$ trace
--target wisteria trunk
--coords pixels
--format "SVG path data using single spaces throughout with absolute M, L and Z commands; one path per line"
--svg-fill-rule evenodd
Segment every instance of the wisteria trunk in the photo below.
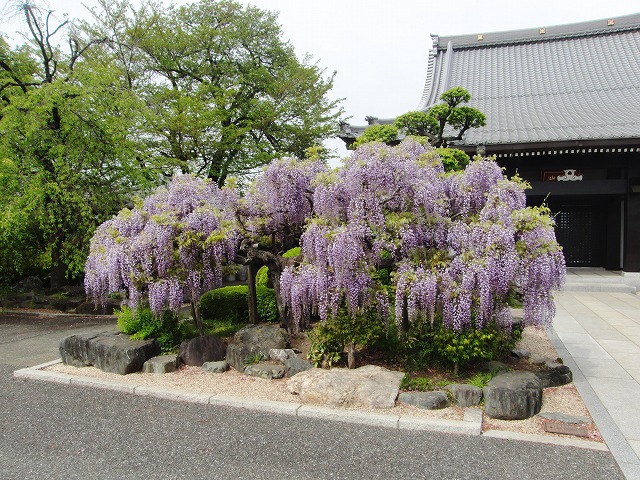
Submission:
M 191 305 L 192 316 L 195 324 L 198 330 L 200 336 L 204 336 L 204 326 L 202 321 L 199 302 L 192 300 Z
M 356 354 L 355 345 L 352 341 L 348 344 L 347 351 L 347 365 L 349 369 L 355 369 L 356 367 Z
M 296 330 L 296 326 L 290 317 L 286 313 L 286 307 L 281 298 L 281 289 L 280 284 L 281 270 L 279 267 L 276 269 L 269 266 L 269 275 L 275 291 L 276 303 L 280 320 L 280 325 L 290 333 L 294 333 Z
M 256 278 L 258 268 L 256 265 L 250 264 L 248 266 L 248 277 L 247 281 L 248 289 L 248 320 L 250 324 L 256 324 L 260 321 L 257 306 Z

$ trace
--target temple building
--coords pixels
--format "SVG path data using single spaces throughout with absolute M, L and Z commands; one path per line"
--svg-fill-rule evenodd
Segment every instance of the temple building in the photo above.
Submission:
M 530 205 L 539 205 L 544 201 L 551 208 L 557 223 L 557 237 L 564 250 L 567 266 L 599 267 L 626 272 L 640 272 L 640 13 L 626 16 L 566 25 L 523 30 L 444 37 L 432 35 L 433 47 L 429 54 L 428 73 L 422 98 L 416 110 L 425 111 L 438 102 L 441 93 L 459 85 L 472 94 L 469 105 L 482 111 L 487 117 L 486 126 L 467 131 L 462 141 L 449 145 L 471 154 L 495 155 L 508 176 L 517 173 L 533 186 L 527 193 Z M 340 137 L 349 145 L 366 127 L 343 124 Z M 367 118 L 368 124 L 393 123 L 394 119 Z

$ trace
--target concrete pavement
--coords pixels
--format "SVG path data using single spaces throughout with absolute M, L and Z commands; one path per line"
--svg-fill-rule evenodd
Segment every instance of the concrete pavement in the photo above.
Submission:
M 579 276 L 583 291 L 565 291 L 555 294 L 557 311 L 553 326 L 549 333 L 559 355 L 573 371 L 575 384 L 612 453 L 628 479 L 640 479 L 640 352 L 640 295 L 622 292 L 617 288 L 607 289 L 606 284 L 617 285 L 616 274 L 595 269 L 569 269 L 569 284 L 573 284 L 571 276 Z

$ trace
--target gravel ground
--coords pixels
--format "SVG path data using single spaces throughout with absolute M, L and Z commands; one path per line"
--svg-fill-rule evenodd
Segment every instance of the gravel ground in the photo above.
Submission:
M 136 373 L 124 376 L 103 372 L 93 367 L 79 368 L 58 364 L 47 368 L 48 370 L 79 376 L 107 379 L 138 385 L 146 385 L 200 393 L 218 394 L 295 403 L 300 402 L 298 397 L 288 392 L 285 379 L 279 380 L 267 380 L 246 376 L 232 369 L 224 374 L 214 374 L 205 372 L 196 367 L 184 366 L 175 372 L 163 375 Z M 560 387 L 548 388 L 543 391 L 543 401 L 542 412 L 555 412 L 590 417 L 589 413 L 574 385 L 570 384 Z M 485 416 L 483 430 L 501 430 L 539 435 L 562 436 L 545 432 L 543 419 L 537 416 L 526 420 L 516 421 L 495 420 Z M 374 410 L 379 414 L 408 415 L 425 418 L 462 420 L 464 410 L 456 407 L 430 411 L 416 408 L 398 402 L 394 408 L 386 410 Z M 523 338 L 517 347 L 529 350 L 533 354 L 556 359 L 557 354 L 543 329 L 528 327 L 523 331 Z M 590 435 L 588 439 L 599 442 L 603 441 L 594 424 L 589 425 Z

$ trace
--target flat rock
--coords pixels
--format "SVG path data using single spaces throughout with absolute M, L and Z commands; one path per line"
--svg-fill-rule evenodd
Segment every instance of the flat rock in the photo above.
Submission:
M 493 378 L 483 390 L 485 402 L 485 412 L 491 418 L 510 420 L 519 420 L 529 418 L 537 414 L 540 410 L 542 403 L 542 389 L 541 382 L 535 374 L 530 372 L 516 372 L 504 373 Z
M 430 391 L 426 392 L 400 392 L 398 399 L 399 401 L 416 407 L 422 409 L 431 410 L 442 409 L 449 406 L 449 401 L 446 393 L 439 391 Z
M 568 366 L 557 363 L 546 363 L 547 369 L 536 372 L 536 376 L 541 380 L 542 388 L 546 388 L 565 385 L 573 381 L 572 372 Z
M 160 356 L 153 357 L 145 362 L 142 369 L 143 373 L 147 373 L 164 374 L 172 372 L 176 370 L 177 364 L 177 355 L 162 355 Z
M 315 367 L 309 362 L 309 361 L 299 357 L 295 356 L 284 361 L 286 372 L 287 379 L 301 372 L 309 370 Z
M 529 362 L 535 365 L 544 365 L 548 363 L 553 363 L 557 359 L 537 354 L 531 354 L 529 358 L 528 357 Z
M 572 415 L 562 413 L 558 412 L 543 412 L 538 414 L 539 417 L 551 420 L 569 424 L 577 424 L 575 425 L 584 424 L 591 424 L 592 422 L 590 418 L 582 416 Z
M 63 363 L 70 365 L 81 366 L 93 365 L 103 371 L 122 375 L 140 371 L 144 363 L 151 358 L 157 356 L 160 352 L 160 348 L 155 339 L 141 340 L 131 340 L 128 335 L 111 332 L 104 332 L 95 334 L 76 334 L 65 338 L 60 342 L 59 349 Z
M 248 365 L 244 370 L 244 374 L 247 375 L 261 378 L 270 380 L 283 378 L 285 374 L 285 369 L 284 365 L 280 364 L 274 364 L 263 362 L 256 364 Z
M 288 379 L 287 388 L 291 393 L 299 395 L 302 402 L 306 403 L 336 406 L 378 408 L 392 408 L 398 395 L 400 382 L 404 376 L 403 372 L 391 371 L 378 366 L 368 365 L 353 370 L 338 368 L 328 370 L 316 368 L 301 372 Z
M 482 398 L 482 389 L 473 385 L 465 384 L 450 384 L 445 387 L 451 394 L 456 405 L 463 408 L 477 406 L 480 402 Z
M 218 337 L 210 335 L 205 335 L 186 340 L 181 343 L 178 356 L 180 362 L 187 365 L 198 366 L 202 366 L 205 362 L 218 361 L 224 360 L 226 356 L 226 346 L 223 340 Z
M 223 373 L 229 370 L 230 367 L 226 360 L 211 362 L 206 362 L 201 366 L 202 370 L 211 373 Z

